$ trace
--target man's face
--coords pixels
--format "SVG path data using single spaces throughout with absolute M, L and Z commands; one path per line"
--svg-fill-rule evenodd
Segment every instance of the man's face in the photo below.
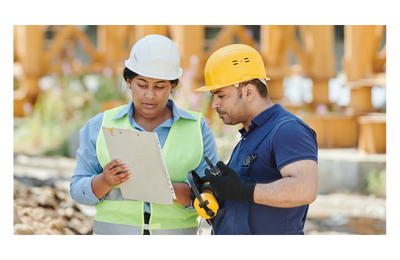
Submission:
M 235 124 L 246 122 L 248 114 L 247 104 L 244 99 L 244 95 L 243 94 L 239 96 L 238 89 L 232 85 L 222 88 L 209 91 L 213 95 L 213 99 L 211 107 L 216 110 L 223 122 L 228 125 L 237 125 Z

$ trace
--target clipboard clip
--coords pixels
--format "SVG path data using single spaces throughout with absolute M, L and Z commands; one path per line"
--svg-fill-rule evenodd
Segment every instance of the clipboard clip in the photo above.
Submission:
M 113 132 L 113 128 L 112 127 L 108 127 L 108 129 L 111 133 L 111 136 L 114 136 Z

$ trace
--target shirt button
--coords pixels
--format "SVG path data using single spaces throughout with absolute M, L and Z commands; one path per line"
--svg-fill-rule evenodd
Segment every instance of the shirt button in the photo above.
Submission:
M 246 140 L 246 137 L 244 137 L 243 140 Z

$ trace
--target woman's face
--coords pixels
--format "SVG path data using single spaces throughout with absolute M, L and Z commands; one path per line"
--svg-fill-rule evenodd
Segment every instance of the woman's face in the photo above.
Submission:
M 171 92 L 175 87 L 169 80 L 166 80 L 150 78 L 138 75 L 131 80 L 128 79 L 127 82 L 132 92 L 132 98 L 134 103 L 135 109 L 135 113 L 138 113 L 138 115 L 148 119 L 152 119 L 163 115 L 167 103 Z

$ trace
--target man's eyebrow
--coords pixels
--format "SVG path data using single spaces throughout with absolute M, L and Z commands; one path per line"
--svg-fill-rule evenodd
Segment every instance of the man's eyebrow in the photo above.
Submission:
M 219 90 L 215 91 L 214 94 L 211 90 L 210 93 L 214 96 L 216 94 L 217 94 L 221 91 Z

